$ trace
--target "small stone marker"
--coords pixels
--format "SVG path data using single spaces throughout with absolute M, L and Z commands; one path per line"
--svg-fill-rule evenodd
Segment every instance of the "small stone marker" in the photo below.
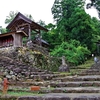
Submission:
M 59 71 L 62 72 L 70 72 L 69 68 L 65 61 L 65 56 L 63 56 L 62 59 L 62 64 L 59 68 Z

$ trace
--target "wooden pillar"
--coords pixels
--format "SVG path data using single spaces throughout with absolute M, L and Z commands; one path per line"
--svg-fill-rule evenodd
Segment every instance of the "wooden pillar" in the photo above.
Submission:
M 29 35 L 28 39 L 31 40 L 31 28 L 29 23 L 28 28 L 29 26 L 29 31 L 28 35 Z
M 41 34 L 40 29 L 38 34 L 40 35 L 38 35 L 39 37 L 38 36 L 39 42 L 39 46 L 42 46 L 41 38 Z

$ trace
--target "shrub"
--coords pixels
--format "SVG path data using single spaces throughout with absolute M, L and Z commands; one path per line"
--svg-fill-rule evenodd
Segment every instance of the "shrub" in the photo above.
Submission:
M 64 42 L 60 45 L 59 45 L 56 47 L 55 48 L 51 53 L 52 56 L 60 57 L 65 56 L 67 61 L 71 64 L 76 65 L 78 65 L 84 63 L 86 59 L 87 59 L 91 52 L 85 47 L 81 46 L 79 41 L 73 40 L 72 40 L 68 42 Z

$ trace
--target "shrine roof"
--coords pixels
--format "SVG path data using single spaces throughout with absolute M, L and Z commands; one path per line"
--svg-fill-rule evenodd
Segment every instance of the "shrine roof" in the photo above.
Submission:
M 37 30 L 37 29 L 46 31 L 47 33 L 48 30 L 42 26 L 41 26 L 28 18 L 19 12 L 9 25 L 6 27 L 7 29 L 12 30 L 17 30 L 15 29 L 16 27 L 16 26 L 24 24 L 27 24 L 25 23 L 29 24 L 32 30 Z

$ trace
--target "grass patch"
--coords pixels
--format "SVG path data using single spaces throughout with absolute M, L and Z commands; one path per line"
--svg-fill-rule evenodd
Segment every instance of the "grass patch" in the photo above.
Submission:
M 70 74 L 73 75 L 77 74 L 81 72 L 90 68 L 94 63 L 93 58 L 92 58 L 88 60 L 83 64 L 76 66 L 75 65 L 76 68 L 74 70 L 74 68 L 70 70 Z
M 94 63 L 93 58 L 92 58 L 88 60 L 83 64 L 76 66 L 72 66 L 74 67 L 70 68 L 70 72 L 62 72 L 59 74 L 63 75 L 67 75 L 65 76 L 70 75 L 75 75 L 81 72 L 90 68 Z
M 22 92 L 18 91 L 20 92 L 15 91 L 17 92 L 12 91 L 8 91 L 7 95 L 12 96 L 18 96 L 16 97 L 25 96 L 32 96 L 39 95 L 43 95 L 44 94 L 40 94 L 37 90 L 37 92 L 25 92 L 27 91 L 23 92 L 25 91 Z M 0 91 L 0 95 L 4 95 L 1 93 Z

